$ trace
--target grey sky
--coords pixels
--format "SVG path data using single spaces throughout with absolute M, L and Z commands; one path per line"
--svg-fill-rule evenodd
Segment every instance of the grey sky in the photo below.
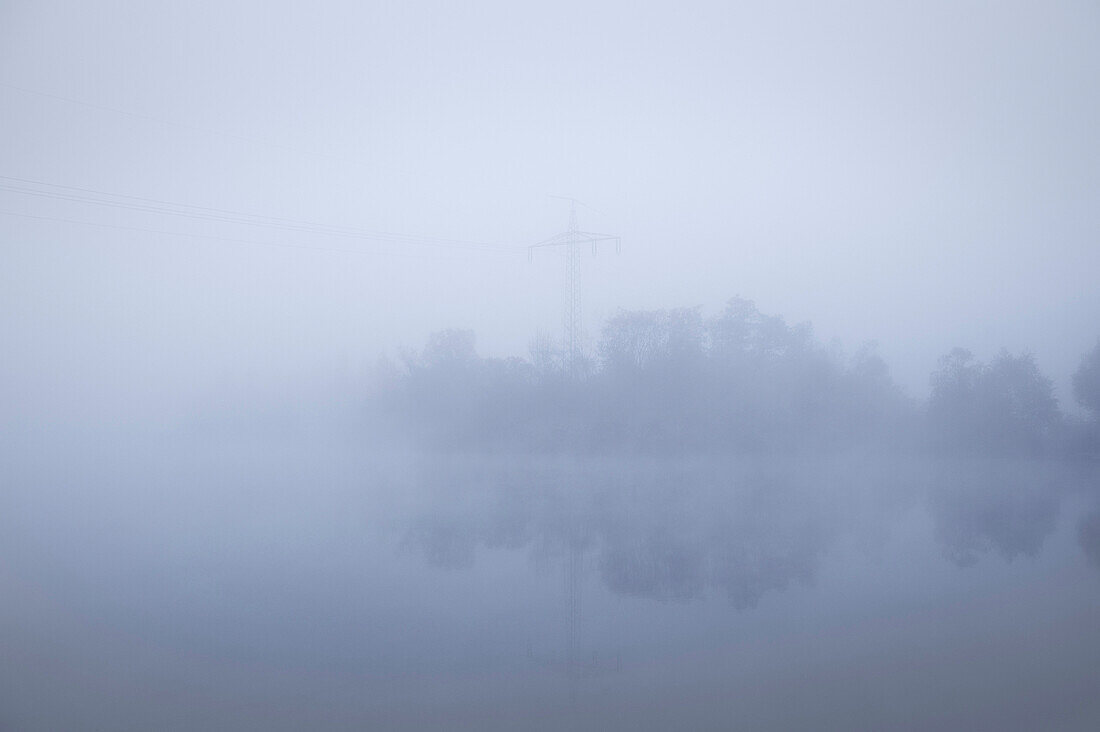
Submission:
M 1097 729 L 1096 659 L 1100 657 L 1100 422 L 1061 419 L 1075 413 L 1067 385 L 1081 358 L 1100 338 L 1100 3 L 1082 2 L 0 2 L 0 729 Z M 534 368 L 473 359 L 465 334 L 429 335 L 447 327 L 475 329 L 483 356 L 525 355 L 535 335 L 562 334 L 565 269 L 559 253 L 525 247 L 562 231 L 569 207 L 557 196 L 576 196 L 583 229 L 622 236 L 622 251 L 582 252 L 583 317 L 591 347 L 601 322 L 620 311 L 697 306 L 717 314 L 731 296 L 753 299 L 704 331 L 698 319 L 628 315 L 611 320 L 601 369 L 540 357 Z M 840 343 L 849 355 L 875 340 L 894 377 L 917 401 L 929 397 L 929 374 L 954 346 L 989 361 L 1002 346 L 1036 358 L 1003 358 L 983 372 L 958 358 L 927 400 L 908 403 L 891 388 L 877 360 L 857 359 L 843 367 L 804 345 Z M 425 356 L 403 372 L 374 367 L 429 342 Z M 759 315 L 813 322 L 818 340 Z M 1080 393 L 1100 393 L 1100 369 L 1082 370 Z M 1035 365 L 1056 383 L 1062 413 L 1034 372 Z
M 1060 387 L 1100 330 L 1100 135 L 1100 11 L 1094 3 L 420 3 L 5 3 L 0 8 L 0 83 L 175 122 L 171 125 L 0 87 L 0 174 L 179 202 L 377 230 L 524 245 L 563 229 L 567 210 L 548 194 L 572 194 L 595 208 L 581 211 L 583 227 L 623 235 L 624 251 L 584 262 L 584 310 L 588 328 L 616 309 L 700 304 L 712 311 L 736 293 L 853 348 L 874 338 L 901 384 L 921 396 L 938 355 L 959 344 L 987 356 L 1002 346 L 1031 350 Z M 337 362 L 357 368 L 379 351 L 418 346 L 429 331 L 450 325 L 475 328 L 488 353 L 522 353 L 534 331 L 559 332 L 562 278 L 557 260 L 355 240 L 183 219 L 0 192 L 0 211 L 310 247 L 383 249 L 386 255 L 275 248 L 0 215 L 0 335 L 13 346 L 3 368 L 9 397 L 30 388 L 64 399 L 93 385 L 98 392 L 186 387 L 185 394 L 266 374 L 277 380 Z

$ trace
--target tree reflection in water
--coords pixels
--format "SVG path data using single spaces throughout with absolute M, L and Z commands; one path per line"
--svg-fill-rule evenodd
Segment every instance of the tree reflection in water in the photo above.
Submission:
M 473 565 L 479 548 L 527 551 L 536 564 L 567 563 L 572 552 L 591 559 L 583 563 L 597 573 L 602 585 L 615 594 L 659 601 L 689 601 L 722 594 L 737 609 L 753 608 L 765 594 L 814 581 L 821 556 L 847 531 L 886 530 L 904 506 L 924 507 L 934 527 L 934 535 L 948 561 L 964 568 L 991 551 L 1006 560 L 1036 556 L 1055 529 L 1064 495 L 1092 484 L 1056 462 L 1005 459 L 876 460 L 861 459 L 572 461 L 462 458 L 451 456 L 422 461 L 417 481 L 430 508 L 419 514 L 405 533 L 404 543 L 436 568 L 459 569 Z M 1078 532 L 1081 548 L 1100 567 L 1100 512 L 1082 519 Z

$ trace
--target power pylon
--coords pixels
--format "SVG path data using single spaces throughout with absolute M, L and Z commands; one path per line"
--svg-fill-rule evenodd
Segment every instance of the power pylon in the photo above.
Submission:
M 570 216 L 567 230 L 528 247 L 529 260 L 533 260 L 534 250 L 538 248 L 557 247 L 564 247 L 566 259 L 566 291 L 564 320 L 565 332 L 565 345 L 567 349 L 567 361 L 566 368 L 570 376 L 575 376 L 582 332 L 581 313 L 581 295 L 578 280 L 578 247 L 583 244 L 590 244 L 593 256 L 597 253 L 599 243 L 614 241 L 617 254 L 621 249 L 621 237 L 579 230 L 575 205 L 580 202 L 572 198 L 560 196 L 551 197 L 570 201 Z

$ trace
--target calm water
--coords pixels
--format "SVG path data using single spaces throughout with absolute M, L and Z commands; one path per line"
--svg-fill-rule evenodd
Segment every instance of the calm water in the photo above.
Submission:
M 1096 729 L 1100 724 L 1100 490 L 1095 467 L 1016 460 L 936 460 L 864 454 L 717 460 L 585 459 L 387 454 L 338 440 L 139 438 L 103 440 L 54 456 L 44 440 L 6 452 L 0 510 L 0 729 L 110 729 Z

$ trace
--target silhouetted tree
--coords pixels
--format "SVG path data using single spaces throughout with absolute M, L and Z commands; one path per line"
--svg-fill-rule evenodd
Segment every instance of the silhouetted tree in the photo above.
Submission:
M 1100 454 L 1100 339 L 1096 346 L 1084 356 L 1078 368 L 1072 376 L 1072 389 L 1074 398 L 1088 413 L 1088 419 L 1070 427 L 1070 450 L 1079 454 Z
M 780 317 L 761 314 L 752 302 L 734 297 L 721 314 L 705 320 L 698 308 L 620 312 L 605 323 L 597 347 L 598 360 L 583 359 L 579 368 L 565 369 L 561 349 L 544 337 L 531 346 L 531 359 L 487 359 L 477 356 L 473 332 L 452 330 L 432 334 L 422 352 L 406 357 L 404 373 L 393 379 L 385 402 L 397 422 L 420 444 L 445 449 L 518 449 L 538 451 L 637 451 L 649 453 L 786 451 L 841 446 L 857 440 L 880 439 L 911 410 L 891 381 L 885 363 L 867 350 L 848 363 L 835 351 L 818 345 L 808 324 L 790 326 Z
M 1037 454 L 1049 446 L 1060 417 L 1051 381 L 1040 373 L 1030 353 L 1014 356 L 1003 350 L 989 365 L 977 362 L 968 350 L 956 348 L 940 360 L 940 368 L 932 375 L 932 391 L 928 411 L 933 444 L 942 450 Z
M 1072 384 L 1073 394 L 1076 400 L 1081 406 L 1090 411 L 1094 419 L 1100 420 L 1100 339 L 1096 346 L 1085 356 L 1072 378 Z

